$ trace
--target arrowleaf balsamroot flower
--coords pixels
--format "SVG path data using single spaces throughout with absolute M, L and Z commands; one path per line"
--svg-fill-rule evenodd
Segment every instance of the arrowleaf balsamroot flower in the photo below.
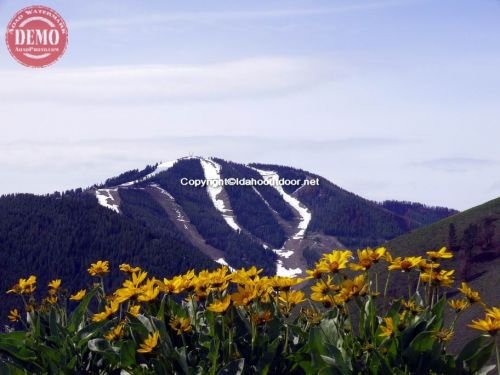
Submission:
M 109 272 L 109 261 L 105 261 L 99 260 L 95 263 L 92 263 L 89 269 L 88 268 L 88 273 L 92 276 L 102 276 Z
M 135 317 L 137 317 L 139 315 L 141 307 L 141 305 L 134 305 L 129 307 L 128 312 Z
M 28 279 L 20 278 L 17 284 L 13 286 L 13 288 L 7 291 L 7 293 L 24 294 L 32 294 L 36 289 L 36 285 L 37 277 L 33 275 L 32 275 L 27 278 Z
M 310 288 L 312 292 L 311 295 L 311 300 L 319 302 L 322 302 L 324 298 L 332 292 L 338 291 L 340 288 L 338 285 L 332 284 L 332 280 L 331 276 L 328 276 L 327 280 L 322 279 L 317 282 Z
M 132 273 L 136 273 L 141 271 L 141 268 L 139 267 L 133 267 L 128 264 L 124 263 L 119 266 L 120 271 L 131 274 Z
M 357 250 L 358 262 L 356 263 L 351 263 L 349 266 L 352 270 L 357 271 L 365 271 L 369 269 L 372 265 L 374 263 L 372 259 L 372 254 L 373 250 L 369 249 Z
M 352 252 L 348 250 L 335 250 L 330 253 L 323 255 L 322 259 L 316 264 L 316 270 L 325 273 L 335 273 L 342 269 L 347 268 L 348 262 L 352 257 Z
M 448 329 L 444 328 L 443 329 L 434 331 L 434 333 L 433 335 L 439 342 L 444 343 L 449 342 L 453 337 L 454 333 L 452 329 Z
M 443 287 L 449 287 L 453 284 L 454 280 L 454 275 L 455 270 L 440 270 L 439 272 L 429 271 L 420 274 L 420 280 L 425 283 L 432 281 L 433 284 Z
M 339 294 L 345 302 L 349 301 L 352 297 L 357 296 L 361 296 L 365 295 L 368 289 L 368 285 L 367 285 L 365 275 L 359 275 L 352 279 L 347 279 L 342 282 L 341 287 Z
M 144 341 L 144 342 L 140 344 L 140 348 L 136 350 L 139 353 L 143 353 L 143 354 L 152 352 L 156 347 L 158 343 L 159 339 L 160 336 L 159 331 L 156 331 L 152 333 L 148 335 L 148 336 Z
M 106 340 L 111 341 L 116 340 L 122 337 L 124 332 L 124 330 L 125 322 L 120 322 L 120 323 L 110 330 L 104 337 Z
M 488 308 L 484 311 L 486 311 L 486 316 L 487 316 L 500 321 L 500 308 L 498 307 L 490 307 L 492 308 Z
M 457 289 L 466 297 L 471 304 L 481 302 L 481 298 L 479 294 L 479 292 L 475 291 L 468 286 L 467 283 L 463 282 L 462 281 L 461 286 L 461 287 Z
M 368 248 L 368 253 L 373 263 L 377 263 L 380 259 L 384 259 L 386 257 L 387 251 L 385 247 L 379 247 L 374 250 Z
M 470 305 L 467 299 L 454 299 L 448 301 L 448 305 L 453 309 L 454 309 L 456 313 L 458 313 L 468 308 Z
M 304 293 L 302 291 L 298 291 L 292 290 L 293 291 L 280 292 L 279 295 L 279 300 L 284 303 L 291 307 L 292 307 L 306 300 L 303 298 L 305 297 Z
M 189 318 L 181 317 L 176 317 L 178 316 L 171 318 L 169 325 L 177 334 L 177 335 L 181 335 L 182 333 L 189 332 L 192 330 L 191 322 Z
M 236 284 L 244 284 L 248 282 L 249 281 L 257 280 L 259 278 L 259 274 L 264 270 L 262 269 L 258 269 L 254 266 L 252 266 L 252 267 L 246 270 L 242 268 L 234 272 L 229 276 L 231 276 L 230 281 Z
M 55 279 L 48 283 L 48 287 L 52 289 L 57 290 L 60 288 L 62 282 L 61 279 Z
M 417 257 L 403 257 L 405 258 L 398 257 L 392 260 L 388 266 L 388 270 L 392 271 L 393 270 L 401 270 L 402 272 L 406 272 L 418 266 L 422 260 L 422 259 L 421 255 Z
M 278 291 L 286 291 L 290 289 L 290 288 L 303 282 L 306 279 L 300 278 L 296 278 L 281 276 L 275 276 L 270 279 L 270 286 L 274 289 Z
M 231 299 L 230 296 L 226 296 L 224 299 L 220 300 L 216 300 L 207 307 L 207 310 L 218 313 L 222 313 L 226 311 L 229 307 L 231 303 Z
M 16 308 L 11 310 L 10 311 L 8 317 L 9 321 L 14 322 L 16 322 L 20 320 L 21 318 L 21 316 L 18 310 Z
M 430 258 L 431 260 L 444 259 L 449 259 L 453 258 L 453 253 L 449 252 L 447 252 L 447 248 L 446 247 L 442 247 L 440 250 L 436 251 L 427 251 L 426 253 Z
M 257 298 L 257 290 L 255 284 L 246 284 L 242 286 L 238 285 L 236 293 L 231 294 L 231 299 L 236 306 L 246 306 L 250 303 Z
M 76 293 L 70 296 L 69 299 L 73 301 L 80 301 L 84 298 L 86 294 L 86 290 L 84 288 Z
M 386 337 L 392 337 L 394 334 L 394 328 L 395 330 L 393 319 L 390 317 L 385 317 L 384 320 L 385 325 L 380 325 L 380 328 L 381 332 L 379 335 L 379 336 Z
M 495 336 L 498 331 L 499 329 L 500 331 L 500 320 L 492 318 L 492 317 L 487 315 L 484 319 L 482 319 L 474 320 L 467 326 L 474 329 L 483 331 L 487 332 L 490 336 Z
M 91 319 L 95 322 L 99 322 L 104 320 L 108 318 L 110 316 L 118 311 L 119 307 L 120 306 L 118 302 L 114 301 L 112 301 L 110 305 L 106 306 L 104 311 L 99 313 L 94 314 Z

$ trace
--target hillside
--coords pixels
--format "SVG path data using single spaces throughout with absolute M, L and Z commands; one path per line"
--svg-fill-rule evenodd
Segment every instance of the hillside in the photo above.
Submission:
M 475 207 L 432 224 L 418 229 L 389 241 L 385 246 L 396 256 L 414 255 L 419 254 L 426 250 L 435 249 L 446 246 L 455 253 L 454 259 L 442 262 L 445 269 L 456 269 L 456 286 L 462 281 L 466 281 L 479 292 L 485 302 L 491 305 L 497 304 L 500 300 L 500 275 L 498 271 L 500 267 L 500 197 L 479 206 Z M 473 336 L 469 329 L 464 329 L 464 325 L 476 315 L 480 307 L 476 306 L 473 308 L 465 311 L 457 322 L 458 331 L 454 345 L 458 347 L 463 342 Z M 393 294 L 404 294 L 404 291 L 395 289 Z M 395 281 L 392 285 L 399 285 Z M 406 277 L 401 277 L 402 281 Z

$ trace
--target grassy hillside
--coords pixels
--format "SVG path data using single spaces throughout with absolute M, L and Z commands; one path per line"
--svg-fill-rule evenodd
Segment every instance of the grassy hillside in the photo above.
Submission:
M 423 248 L 434 248 L 439 247 L 446 243 L 448 247 L 450 224 L 454 224 L 457 235 L 457 242 L 459 246 L 464 239 L 464 231 L 471 225 L 484 226 L 484 222 L 489 220 L 493 221 L 495 234 L 492 242 L 497 246 L 497 252 L 500 241 L 500 198 L 498 198 L 460 213 L 456 214 L 432 224 L 420 228 L 389 241 L 388 246 L 403 254 L 407 252 L 414 252 Z M 476 245 L 481 247 L 481 244 Z
M 498 271 L 500 267 L 500 197 L 486 203 L 427 226 L 418 229 L 389 241 L 386 246 L 394 256 L 419 255 L 426 249 L 436 249 L 444 246 L 453 249 L 455 255 L 454 259 L 441 262 L 443 268 L 456 270 L 456 277 L 455 286 L 459 285 L 461 281 L 466 281 L 475 289 L 479 291 L 482 298 L 488 305 L 498 305 L 500 301 L 500 275 Z M 475 306 L 463 313 L 457 322 L 457 327 L 462 327 L 481 310 L 481 306 Z M 455 334 L 454 347 L 458 347 L 473 335 L 470 329 L 463 328 Z M 391 292 L 396 295 L 406 293 L 396 288 Z M 402 283 L 407 279 L 404 275 L 400 275 Z M 454 226 L 455 236 L 452 234 Z M 392 283 L 393 286 L 399 283 Z

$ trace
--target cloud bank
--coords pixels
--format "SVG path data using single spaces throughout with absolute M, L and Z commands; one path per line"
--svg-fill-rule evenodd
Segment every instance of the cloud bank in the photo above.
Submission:
M 142 104 L 169 101 L 217 100 L 266 97 L 305 89 L 332 80 L 335 72 L 324 63 L 317 60 L 273 57 L 264 57 L 209 64 L 191 65 L 148 65 L 99 67 L 46 70 L 42 73 L 35 71 L 0 71 L 0 101 L 5 102 L 11 101 L 34 102 L 53 101 L 75 104 L 98 104 L 119 103 Z

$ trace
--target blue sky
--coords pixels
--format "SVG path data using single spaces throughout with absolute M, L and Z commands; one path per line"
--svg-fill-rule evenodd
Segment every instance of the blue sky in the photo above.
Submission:
M 83 2 L 45 1 L 67 20 L 71 40 L 65 56 L 55 65 L 38 71 L 25 68 L 12 60 L 5 47 L 0 48 L 0 165 L 1 193 L 22 192 L 42 193 L 93 184 L 125 170 L 190 154 L 212 155 L 242 162 L 255 161 L 291 165 L 316 172 L 347 189 L 373 200 L 400 199 L 464 209 L 500 196 L 500 126 L 500 48 L 500 0 L 480 0 L 250 1 L 90 1 Z M 12 15 L 30 2 L 0 0 L 0 24 L 6 25 Z

